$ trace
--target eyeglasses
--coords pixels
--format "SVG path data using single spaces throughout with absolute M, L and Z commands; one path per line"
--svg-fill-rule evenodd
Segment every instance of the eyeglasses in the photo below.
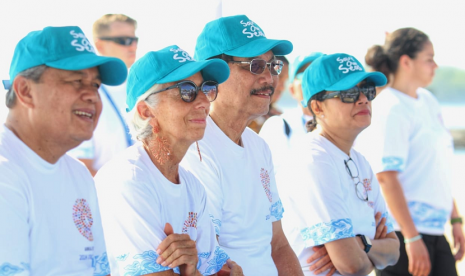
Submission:
M 238 61 L 232 60 L 228 62 L 244 64 L 250 64 L 250 72 L 257 75 L 262 74 L 267 66 L 269 66 L 270 71 L 272 75 L 279 75 L 281 72 L 284 65 L 284 63 L 280 60 L 274 60 L 268 63 L 266 60 L 260 59 L 254 59 L 250 61 Z
M 329 93 L 323 96 L 322 99 L 328 99 L 335 98 L 339 97 L 343 103 L 354 103 L 358 101 L 360 94 L 361 93 L 362 93 L 366 96 L 368 101 L 372 101 L 376 96 L 376 87 L 374 83 L 372 82 L 365 82 L 360 85 L 360 87 L 356 86 L 352 88 L 345 90 L 338 91 Z
M 218 83 L 214 81 L 205 81 L 198 87 L 194 82 L 190 81 L 182 81 L 178 83 L 161 90 L 150 93 L 145 100 L 150 96 L 154 94 L 162 92 L 175 88 L 179 88 L 180 95 L 182 100 L 189 103 L 195 100 L 199 90 L 201 90 L 205 95 L 210 102 L 214 101 L 216 99 L 218 91 Z
M 359 199 L 366 202 L 368 201 L 368 191 L 364 184 L 360 181 L 358 168 L 355 163 L 350 157 L 348 160 L 344 160 L 345 167 L 351 178 L 356 182 L 355 185 L 356 194 Z M 356 173 L 355 177 L 354 173 Z
M 111 41 L 116 43 L 120 45 L 127 46 L 129 46 L 135 41 L 137 44 L 139 39 L 140 38 L 136 37 L 121 36 L 119 37 L 99 37 L 100 40 Z

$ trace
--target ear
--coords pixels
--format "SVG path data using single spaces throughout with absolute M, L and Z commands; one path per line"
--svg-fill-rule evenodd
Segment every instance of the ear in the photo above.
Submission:
M 14 79 L 13 84 L 13 88 L 15 92 L 18 101 L 24 106 L 28 108 L 33 108 L 34 106 L 34 98 L 32 94 L 32 80 L 26 79 L 26 78 L 22 76 L 18 76 Z
M 155 117 L 151 109 L 147 104 L 145 101 L 139 101 L 136 106 L 137 110 L 136 112 L 138 112 L 139 116 L 144 120 L 148 119 L 153 118 Z
M 322 104 L 321 102 L 314 100 L 313 99 L 310 103 L 310 105 L 312 109 L 316 116 L 316 117 L 320 117 L 318 116 L 323 113 Z
M 95 46 L 95 47 L 100 55 L 105 55 L 105 42 L 97 38 L 97 39 L 94 40 Z
M 411 68 L 411 64 L 412 60 L 409 56 L 404 54 L 404 55 L 401 56 L 399 60 L 399 66 L 405 70 L 409 70 Z

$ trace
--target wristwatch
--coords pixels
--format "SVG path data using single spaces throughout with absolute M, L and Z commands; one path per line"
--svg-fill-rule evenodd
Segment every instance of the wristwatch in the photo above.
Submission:
M 367 236 L 358 234 L 358 235 L 355 236 L 359 236 L 361 238 L 362 242 L 363 243 L 365 247 L 364 251 L 367 253 L 369 252 L 372 246 L 372 244 L 370 238 Z

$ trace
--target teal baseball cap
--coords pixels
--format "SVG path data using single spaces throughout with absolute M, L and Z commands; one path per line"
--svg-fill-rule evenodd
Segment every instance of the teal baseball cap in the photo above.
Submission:
M 122 84 L 126 80 L 127 74 L 127 68 L 123 61 L 117 58 L 98 56 L 87 38 L 79 27 L 75 26 L 67 26 L 65 27 L 47 27 L 42 30 L 31 32 L 18 42 L 15 49 L 9 72 L 10 77 L 10 81 L 5 81 L 4 85 L 7 90 L 13 82 L 18 73 L 30 68 L 41 65 L 45 65 L 53 68 L 65 70 L 80 70 L 97 67 L 103 84 L 116 85 Z
M 324 55 L 323 53 L 319 52 L 313 52 L 308 55 L 304 55 L 298 56 L 296 58 L 289 68 L 289 81 L 291 81 L 292 82 L 295 78 L 298 71 L 304 66 L 312 62 L 318 58 Z
M 385 75 L 379 72 L 366 72 L 360 62 L 354 57 L 350 55 L 342 53 L 336 53 L 338 54 L 324 55 L 312 62 L 310 66 L 304 72 L 302 83 L 303 99 L 301 102 L 304 107 L 306 107 L 311 97 L 316 94 L 323 91 L 339 91 L 349 89 L 355 86 L 363 80 L 367 79 L 374 82 L 375 86 L 384 86 L 387 82 Z
M 153 51 L 149 52 L 133 64 L 129 73 L 127 84 L 127 112 L 131 111 L 137 102 L 138 98 L 149 90 L 153 85 L 173 82 L 185 79 L 200 71 L 205 80 L 211 80 L 222 83 L 228 79 L 230 71 L 227 63 L 220 59 L 207 60 L 203 61 L 196 61 L 185 51 L 180 48 L 176 45 L 172 45 L 158 51 Z
M 254 22 L 244 15 L 235 15 L 237 16 L 222 17 L 207 23 L 197 40 L 194 57 L 198 60 L 205 60 L 218 55 L 223 54 L 239 57 L 247 58 L 261 55 L 271 50 L 277 56 L 286 55 L 292 52 L 293 46 L 291 42 L 286 40 L 281 40 L 267 39 L 262 29 Z

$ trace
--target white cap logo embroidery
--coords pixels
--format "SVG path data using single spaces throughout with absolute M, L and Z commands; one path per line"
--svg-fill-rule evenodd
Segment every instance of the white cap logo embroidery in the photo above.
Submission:
M 95 51 L 93 47 L 90 43 L 86 37 L 83 33 L 77 33 L 73 30 L 69 33 L 73 36 L 74 40 L 72 40 L 71 45 L 75 47 L 76 50 L 82 52 L 82 51 L 86 51 L 90 52 L 95 53 Z
M 187 52 L 180 48 L 173 48 L 169 50 L 175 53 L 175 55 L 173 55 L 173 59 L 176 60 L 177 60 L 181 63 L 187 61 L 195 61 Z M 178 54 L 180 51 L 181 56 Z
M 350 71 L 364 71 L 352 57 L 346 57 L 342 58 L 338 57 L 337 60 L 340 64 L 341 65 L 337 68 L 345 74 L 349 72 Z
M 240 23 L 241 24 L 245 27 L 242 32 L 243 34 L 247 34 L 247 38 L 251 38 L 255 36 L 258 37 L 262 36 L 265 37 L 265 35 L 259 27 L 254 25 L 255 23 L 252 21 L 244 22 L 242 19 Z

